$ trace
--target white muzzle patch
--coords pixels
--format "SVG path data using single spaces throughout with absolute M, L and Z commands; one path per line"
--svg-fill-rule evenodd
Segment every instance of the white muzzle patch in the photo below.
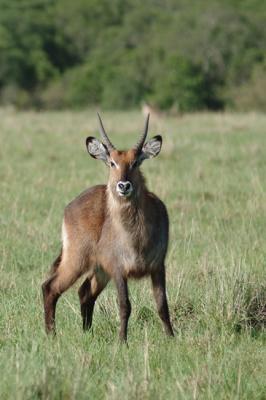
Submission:
M 129 197 L 131 194 L 133 190 L 133 187 L 130 181 L 120 181 L 117 183 L 116 190 L 119 196 L 124 197 Z

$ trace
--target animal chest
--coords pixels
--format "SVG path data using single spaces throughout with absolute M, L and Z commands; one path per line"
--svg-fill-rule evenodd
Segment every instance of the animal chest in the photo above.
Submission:
M 121 224 L 120 227 L 116 232 L 116 245 L 117 257 L 119 261 L 119 264 L 123 270 L 123 274 L 127 277 L 133 277 L 138 278 L 150 273 L 158 257 L 160 250 L 152 240 L 152 232 L 145 227 L 141 227 L 141 229 L 137 229 L 133 232 L 128 232 Z

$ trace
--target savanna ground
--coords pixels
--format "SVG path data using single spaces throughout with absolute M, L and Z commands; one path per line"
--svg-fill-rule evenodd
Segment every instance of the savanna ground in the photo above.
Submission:
M 44 332 L 42 302 L 40 286 L 60 248 L 61 223 L 64 206 L 85 188 L 106 181 L 105 165 L 89 157 L 83 143 L 88 134 L 98 135 L 95 112 L 16 113 L 11 110 L 1 110 L 0 115 L 0 194 L 1 198 L 0 317 L 0 399 L 240 399 L 266 399 L 265 281 L 266 251 L 266 115 L 201 114 L 152 121 L 150 134 L 162 133 L 164 138 L 162 152 L 158 158 L 144 163 L 142 167 L 150 189 L 156 192 L 167 203 L 171 224 L 171 237 L 167 260 L 167 279 L 170 310 L 176 333 L 174 340 L 166 338 L 156 313 L 149 280 L 131 282 L 130 288 L 133 310 L 129 327 L 129 347 L 121 346 L 117 338 L 119 321 L 115 290 L 111 283 L 101 296 L 96 306 L 93 332 L 86 334 L 82 333 L 77 292 L 78 284 L 59 300 L 57 311 L 57 338 L 47 338 Z M 121 148 L 132 145 L 143 126 L 143 117 L 139 112 L 117 113 L 104 112 L 103 116 L 106 127 L 116 145 Z

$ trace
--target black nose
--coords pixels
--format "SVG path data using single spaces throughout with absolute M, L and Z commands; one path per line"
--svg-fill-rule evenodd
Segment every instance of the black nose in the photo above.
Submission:
M 118 188 L 119 188 L 121 192 L 125 192 L 126 194 L 127 190 L 128 192 L 131 186 L 131 183 L 128 181 L 124 182 L 120 181 L 119 183 L 118 181 Z

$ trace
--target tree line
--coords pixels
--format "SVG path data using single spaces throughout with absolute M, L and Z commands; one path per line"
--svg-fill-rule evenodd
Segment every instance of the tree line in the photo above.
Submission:
M 19 108 L 78 108 L 96 105 L 109 109 L 138 107 L 144 101 L 163 110 L 181 112 L 210 109 L 266 110 L 266 23 L 266 3 L 260 0 L 152 0 L 0 0 L 0 105 L 12 104 Z

